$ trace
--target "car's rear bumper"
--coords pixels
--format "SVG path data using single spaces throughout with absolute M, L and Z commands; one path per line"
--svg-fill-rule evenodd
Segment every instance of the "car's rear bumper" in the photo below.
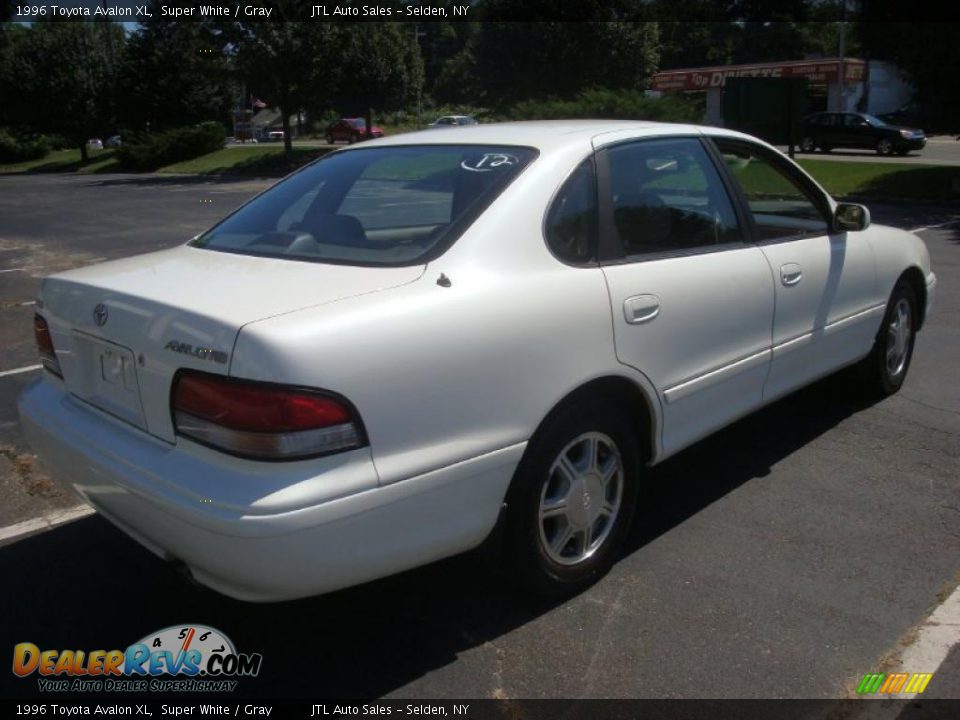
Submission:
M 373 487 L 315 504 L 311 489 L 325 485 L 357 486 L 356 477 L 375 470 L 367 450 L 350 460 L 329 464 L 321 475 L 302 479 L 292 487 L 278 489 L 275 475 L 287 472 L 287 463 L 252 463 L 264 477 L 264 498 L 234 502 L 218 494 L 229 479 L 230 464 L 210 462 L 211 451 L 184 441 L 172 446 L 94 409 L 70 395 L 58 383 L 42 378 L 29 385 L 19 400 L 21 422 L 28 440 L 46 464 L 110 521 L 164 559 L 182 561 L 198 581 L 235 598 L 254 601 L 282 600 L 326 592 L 385 576 L 467 550 L 480 544 L 494 526 L 508 485 L 525 445 L 518 444 L 390 485 Z M 294 507 L 287 503 L 282 511 L 263 511 L 272 499 L 267 494 L 301 499 Z M 208 480 L 213 498 L 198 490 Z

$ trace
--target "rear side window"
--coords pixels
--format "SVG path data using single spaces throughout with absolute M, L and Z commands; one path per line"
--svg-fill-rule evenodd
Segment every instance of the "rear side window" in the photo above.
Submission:
M 567 262 L 576 264 L 591 261 L 595 256 L 597 220 L 596 185 L 594 166 L 592 159 L 588 159 L 581 164 L 564 184 L 554 200 L 548 215 L 545 227 L 547 241 L 550 248 L 557 257 Z
M 625 252 L 629 256 L 706 247 L 740 240 L 740 232 L 734 209 L 719 174 L 704 148 L 696 138 L 641 141 L 617 146 L 609 150 L 610 179 L 615 228 Z
M 262 194 L 192 243 L 197 247 L 243 254 L 330 263 L 382 266 L 421 264 L 446 249 L 537 154 L 525 147 L 424 145 L 374 148 L 338 152 L 298 172 Z

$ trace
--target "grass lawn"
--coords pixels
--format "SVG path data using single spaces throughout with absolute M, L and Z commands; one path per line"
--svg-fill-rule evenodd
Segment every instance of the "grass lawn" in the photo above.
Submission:
M 79 149 L 50 151 L 44 158 L 17 163 L 7 164 L 0 164 L 0 174 L 17 173 L 62 172 L 78 172 L 82 173 L 115 172 L 119 171 L 119 166 L 112 150 L 89 150 L 87 163 L 82 162 Z
M 225 148 L 194 159 L 172 164 L 159 169 L 161 173 L 206 174 L 240 174 L 256 176 L 282 176 L 329 152 L 329 147 L 294 147 L 289 157 L 284 154 L 282 144 L 277 145 L 253 146 Z
M 913 165 L 875 162 L 848 162 L 813 159 L 800 159 L 798 163 L 829 191 L 834 196 L 855 195 L 879 199 L 888 198 L 905 198 L 921 200 L 960 202 L 960 166 Z
M 328 147 L 295 147 L 290 157 L 284 156 L 282 145 L 227 148 L 190 160 L 176 163 L 161 168 L 156 172 L 190 174 L 242 174 L 256 176 L 282 176 L 328 152 Z M 41 173 L 90 173 L 125 172 L 111 150 L 97 151 L 92 149 L 87 163 L 81 162 L 79 150 L 60 150 L 51 152 L 42 159 L 10 164 L 0 164 L 0 174 Z

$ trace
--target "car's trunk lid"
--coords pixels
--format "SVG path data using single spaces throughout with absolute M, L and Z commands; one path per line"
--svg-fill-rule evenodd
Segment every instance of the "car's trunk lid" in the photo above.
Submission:
M 234 343 L 240 329 L 247 323 L 412 282 L 421 276 L 424 266 L 392 268 L 365 268 L 257 257 L 199 249 L 186 246 L 66 272 L 43 280 L 40 310 L 49 323 L 66 386 L 71 393 L 102 410 L 170 442 L 175 437 L 170 412 L 171 381 L 178 370 L 188 368 L 228 375 Z

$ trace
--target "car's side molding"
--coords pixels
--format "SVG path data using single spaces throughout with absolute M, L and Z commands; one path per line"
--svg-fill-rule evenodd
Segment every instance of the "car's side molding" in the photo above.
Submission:
M 663 395 L 667 403 L 673 403 L 741 372 L 758 367 L 770 361 L 770 348 L 765 348 L 760 351 L 726 364 L 695 377 L 677 384 L 664 390 Z

